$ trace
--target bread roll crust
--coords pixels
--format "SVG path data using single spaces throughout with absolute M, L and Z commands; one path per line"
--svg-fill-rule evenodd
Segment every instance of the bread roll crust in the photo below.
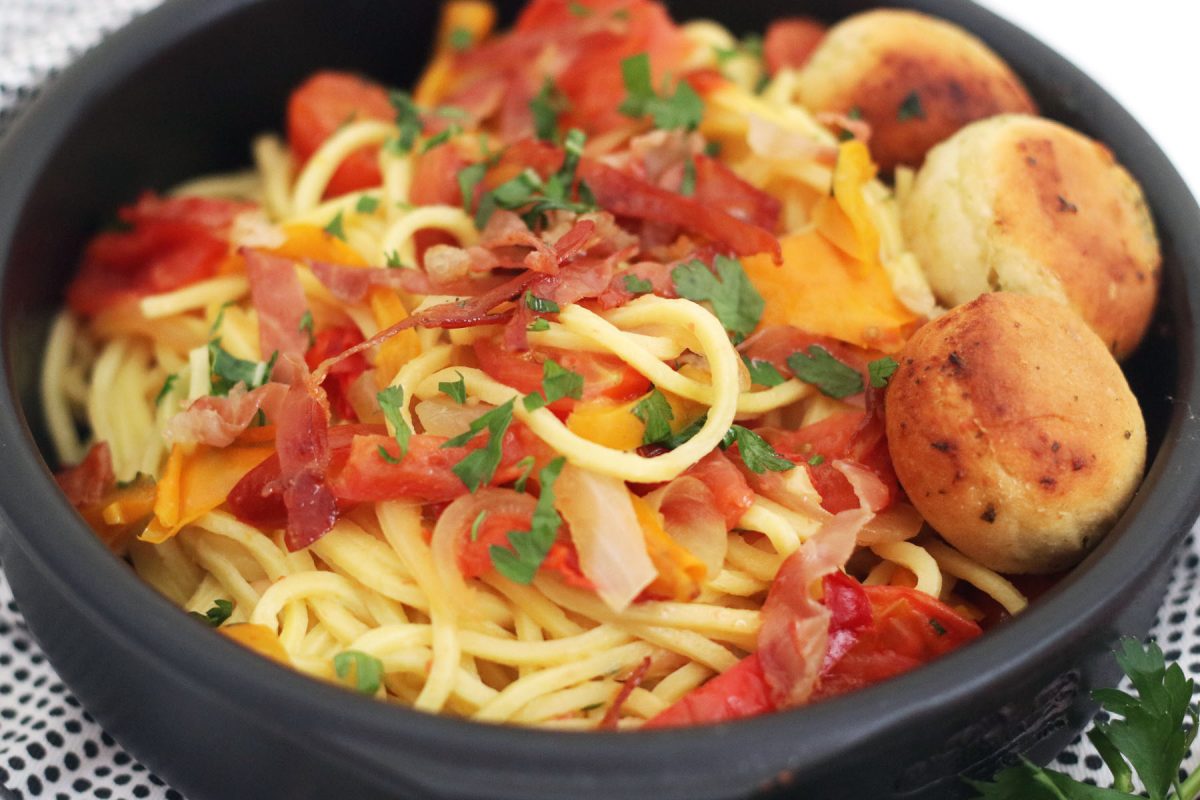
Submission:
M 921 263 L 939 300 L 948 305 L 962 304 L 987 291 L 1002 290 L 1040 294 L 1069 304 L 1085 319 L 1119 359 L 1135 349 L 1151 321 L 1160 282 L 1161 257 L 1152 219 L 1139 186 L 1104 146 L 1056 122 L 1022 115 L 1006 115 L 972 124 L 931 151 L 903 205 L 902 220 L 907 242 Z
M 953 24 L 917 12 L 883 9 L 857 14 L 832 27 L 799 75 L 797 89 L 801 102 L 814 110 L 847 113 L 856 108 L 872 127 L 871 150 L 876 161 L 886 173 L 899 164 L 919 165 L 930 148 L 972 121 L 1007 112 L 1037 113 L 1035 104 L 1013 71 L 979 39 Z
M 906 345 L 887 390 L 887 440 L 898 478 L 916 508 L 947 541 L 990 568 L 1007 573 L 1051 573 L 1070 567 L 1096 544 L 1129 501 L 1142 478 L 1147 440 L 1141 411 L 1121 371 L 1100 340 L 1067 308 L 1047 298 L 1006 293 L 986 294 L 922 327 Z

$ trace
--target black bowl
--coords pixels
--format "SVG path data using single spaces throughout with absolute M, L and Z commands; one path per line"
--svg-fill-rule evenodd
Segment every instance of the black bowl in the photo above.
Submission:
M 1200 476 L 1193 447 L 1200 433 L 1191 405 L 1200 400 L 1195 316 L 1200 305 L 1200 209 L 1159 149 L 1114 101 L 1070 64 L 1024 33 L 967 1 L 919 0 L 898 3 L 949 18 L 982 36 L 1025 78 L 1045 112 L 1109 144 L 1148 191 L 1165 255 L 1163 300 L 1150 338 L 1127 367 L 1151 429 L 1152 467 L 1136 500 L 1098 551 L 1018 620 L 926 668 L 856 694 L 796 711 L 715 727 L 645 734 L 565 734 L 479 725 L 385 706 L 277 667 L 193 623 L 104 550 L 57 491 L 48 468 L 36 380 L 47 328 L 85 240 L 144 187 L 161 188 L 198 173 L 245 164 L 252 134 L 279 127 L 288 90 L 317 67 L 354 68 L 400 86 L 411 83 L 425 59 L 437 12 L 435 2 L 382 3 L 370 0 L 176 0 L 129 26 L 64 74 L 11 131 L 0 155 L 0 317 L 5 365 L 0 380 L 0 502 L 7 520 L 0 556 L 29 625 L 63 678 L 96 718 L 134 754 L 192 798 L 420 797 L 539 798 L 726 798 L 776 792 L 814 797 L 952 797 L 964 791 L 959 775 L 985 777 L 1021 755 L 1044 762 L 1082 728 L 1094 709 L 1087 692 L 1118 677 L 1109 651 L 1120 634 L 1144 634 L 1160 601 L 1173 547 L 1194 519 L 1200 498 Z M 772 17 L 802 10 L 835 20 L 868 3 L 679 1 L 670 4 L 677 17 L 712 15 L 740 31 L 759 30 Z

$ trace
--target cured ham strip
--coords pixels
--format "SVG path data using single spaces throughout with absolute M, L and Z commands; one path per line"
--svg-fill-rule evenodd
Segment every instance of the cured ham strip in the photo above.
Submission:
M 252 300 L 258 316 L 261 355 L 265 359 L 278 352 L 281 358 L 290 355 L 302 359 L 308 344 L 307 335 L 300 327 L 307 304 L 303 290 L 295 271 L 294 263 L 289 259 L 271 255 L 249 248 L 241 248 L 240 253 L 245 260 Z
M 102 440 L 91 447 L 82 462 L 75 466 L 56 473 L 55 480 L 72 505 L 79 508 L 96 504 L 115 483 L 115 478 L 109 445 Z
M 812 597 L 812 585 L 819 579 L 840 569 L 853 552 L 859 530 L 873 517 L 873 512 L 863 509 L 854 509 L 834 515 L 817 534 L 785 561 L 772 584 L 763 608 L 763 624 L 758 636 L 759 657 L 772 701 L 779 708 L 803 705 L 812 694 L 823 665 L 829 645 L 830 609 Z
M 385 268 L 371 268 L 355 267 L 321 261 L 309 261 L 308 263 L 314 275 L 330 292 L 339 302 L 347 304 L 360 304 L 366 300 L 370 289 L 375 286 L 406 290 L 404 276 L 408 273 L 417 274 L 415 270 L 404 270 Z
M 293 386 L 288 391 L 281 405 L 277 426 L 276 447 L 281 474 L 275 484 L 266 488 L 267 492 L 281 492 L 287 513 L 285 543 L 290 551 L 299 550 L 315 542 L 331 529 L 338 516 L 336 497 L 325 481 L 330 455 L 326 411 L 303 386 Z
M 234 386 L 227 396 L 206 396 L 199 398 L 187 409 L 175 415 L 164 428 L 164 437 L 172 445 L 206 444 L 216 447 L 227 447 L 253 423 L 261 409 L 268 419 L 276 419 L 288 386 L 273 382 L 248 392 L 242 382 Z

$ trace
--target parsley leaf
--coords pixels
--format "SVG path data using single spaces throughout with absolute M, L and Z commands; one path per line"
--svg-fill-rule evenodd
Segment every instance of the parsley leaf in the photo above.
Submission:
M 534 411 L 565 397 L 580 399 L 582 395 L 584 380 L 582 375 L 563 367 L 551 359 L 547 359 L 543 364 L 542 394 L 534 393 L 525 396 L 523 403 L 527 411 Z
M 696 435 L 707 422 L 707 413 L 696 419 L 683 429 L 658 442 L 658 444 L 670 450 L 676 449 L 687 442 Z
M 156 396 L 154 402 L 156 407 L 160 406 L 163 400 L 171 394 L 180 376 L 174 373 L 167 376 L 160 390 Z
M 675 417 L 668 401 L 661 391 L 655 388 L 631 409 L 631 413 L 645 424 L 643 439 L 643 444 L 654 444 L 670 437 L 672 433 L 670 423 Z
M 298 327 L 299 331 L 307 334 L 310 349 L 315 342 L 314 331 L 314 322 L 311 310 L 306 310 L 300 320 Z
M 561 456 L 553 460 L 538 473 L 541 492 L 531 519 L 530 531 L 510 531 L 507 537 L 512 550 L 493 544 L 489 551 L 493 565 L 500 574 L 519 584 L 529 585 L 553 545 L 562 520 L 555 508 L 553 487 L 566 461 Z
M 473 43 L 473 36 L 470 30 L 460 27 L 452 30 L 448 37 L 447 42 L 452 49 L 457 52 L 461 52 L 470 48 Z
M 796 466 L 793 462 L 782 456 L 764 439 L 756 433 L 740 425 L 733 425 L 727 435 L 730 444 L 723 443 L 723 447 L 736 442 L 743 462 L 753 473 L 760 474 L 768 470 L 779 472 L 791 470 Z
M 343 241 L 346 241 L 346 236 L 344 231 L 343 218 L 343 212 L 339 211 L 335 216 L 324 228 L 325 232 Z
M 788 357 L 787 364 L 798 379 L 816 386 L 823 394 L 838 399 L 844 398 L 865 391 L 861 374 L 853 368 L 838 360 L 823 347 L 814 344 L 809 346 L 806 353 L 798 351 Z
M 578 181 L 577 200 L 572 199 L 576 184 L 576 173 L 586 140 L 585 134 L 577 129 L 571 129 L 564 138 L 565 157 L 561 169 L 544 180 L 533 169 L 527 169 L 482 196 L 475 217 L 476 228 L 483 229 L 493 213 L 498 208 L 517 211 L 524 210 L 523 219 L 532 228 L 542 221 L 547 211 L 562 210 L 584 213 L 596 210 L 595 199 L 584 182 Z
M 386 266 L 389 268 L 403 268 L 404 266 L 397 250 L 393 250 L 385 253 Z
M 459 371 L 457 381 L 449 382 L 439 382 L 438 389 L 452 399 L 458 404 L 463 405 L 466 401 L 466 393 L 465 380 Z
M 189 612 L 189 615 L 209 625 L 214 628 L 217 628 L 229 619 L 233 613 L 234 605 L 232 601 L 224 599 L 216 599 L 212 608 L 208 609 L 205 613 L 193 612 Z
M 226 309 L 235 304 L 236 301 L 231 300 L 221 304 L 209 330 L 209 336 L 216 336 L 223 324 Z
M 333 657 L 334 670 L 338 678 L 345 680 L 352 677 L 354 688 L 361 693 L 372 695 L 378 691 L 381 685 L 384 671 L 382 662 L 377 658 L 363 652 L 354 650 L 346 650 Z
M 489 411 L 474 420 L 467 431 L 445 442 L 443 448 L 464 446 L 478 434 L 486 429 L 489 435 L 488 442 L 484 447 L 473 450 L 451 469 L 457 475 L 470 492 L 474 493 L 479 487 L 491 481 L 502 457 L 502 440 L 512 420 L 514 400 L 510 399 L 508 402 Z
M 868 363 L 868 369 L 870 384 L 873 388 L 881 389 L 886 387 L 891 377 L 900 366 L 893 358 L 885 356 L 885 357 Z
M 470 530 L 470 541 L 474 542 L 477 541 L 482 525 L 488 514 L 487 510 L 483 509 L 478 514 L 472 524 Z
M 529 324 L 526 331 L 533 332 L 542 332 L 550 330 L 550 324 L 546 319 L 539 317 Z
M 407 454 L 412 431 L 401 413 L 401 409 L 404 405 L 404 389 L 400 386 L 390 386 L 377 393 L 377 399 L 383 414 L 394 430 L 394 437 L 399 447 L 401 459 Z
M 818 453 L 813 456 L 809 459 L 807 463 L 811 466 L 819 466 L 825 462 L 825 458 L 822 454 Z
M 629 292 L 636 295 L 645 294 L 652 292 L 653 288 L 651 281 L 632 274 L 626 274 L 623 279 L 624 288 Z
M 531 455 L 523 458 L 518 461 L 515 466 L 519 467 L 522 470 L 513 487 L 518 493 L 523 493 L 525 490 L 526 483 L 531 472 L 536 463 L 534 457 Z
M 624 59 L 620 64 L 627 96 L 618 109 L 623 114 L 632 118 L 638 118 L 649 115 L 653 118 L 655 126 L 662 129 L 682 128 L 689 131 L 697 128 L 702 120 L 704 109 L 703 101 L 686 80 L 678 80 L 673 96 L 658 95 L 653 89 L 649 54 L 641 53 Z
M 897 111 L 896 117 L 897 121 L 902 122 L 914 119 L 925 119 L 926 115 L 919 95 L 917 91 L 913 89 L 905 98 L 902 102 Z
M 551 78 L 547 77 L 540 91 L 528 104 L 533 117 L 535 132 L 538 139 L 549 142 L 556 142 L 559 137 L 558 122 L 560 115 L 567 111 L 569 106 L 565 96 L 559 91 Z
M 680 186 L 679 193 L 684 196 L 689 197 L 695 194 L 696 178 L 696 163 L 694 158 L 689 158 L 685 163 L 683 177 Z
M 549 299 L 537 296 L 527 291 L 524 296 L 526 305 L 530 310 L 540 313 L 558 313 L 560 309 L 559 305 L 554 301 Z
M 568 5 L 568 10 L 571 15 L 580 18 L 584 18 L 589 16 L 593 13 L 592 10 L 582 3 L 577 0 L 571 0 Z
M 458 124 L 450 124 L 444 129 L 424 142 L 421 148 L 421 153 L 426 153 L 433 149 L 446 143 L 452 138 L 463 132 L 462 129 Z
M 389 464 L 394 465 L 400 464 L 403 458 L 397 458 L 391 455 L 385 446 L 379 445 L 377 449 L 378 454 L 382 460 Z
M 373 214 L 378 207 L 379 203 L 378 198 L 368 195 L 362 195 L 358 200 L 355 207 L 356 212 L 363 214 Z
M 697 259 L 677 266 L 671 272 L 677 292 L 680 296 L 697 302 L 706 301 L 710 303 L 717 318 L 728 331 L 743 338 L 751 333 L 758 324 L 764 309 L 764 300 L 747 276 L 740 262 L 719 254 L 714 261 L 716 274 Z
M 777 386 L 785 382 L 785 378 L 769 361 L 753 359 L 743 355 L 742 359 L 746 366 L 753 384 L 768 387 Z
M 1113 717 L 1111 722 L 1096 724 L 1089 736 L 1115 778 L 1111 789 L 1092 786 L 1026 761 L 997 774 L 992 782 L 969 782 L 986 800 L 1025 800 L 1029 798 L 1051 798 L 1055 800 L 1111 800 L 1134 797 L 1132 775 L 1136 771 L 1151 800 L 1181 800 L 1194 797 L 1200 778 L 1194 773 L 1180 784 L 1178 772 L 1200 725 L 1200 719 L 1190 703 L 1195 681 L 1187 678 L 1177 663 L 1166 667 L 1161 649 L 1153 642 L 1144 648 L 1136 639 L 1123 639 L 1115 656 L 1132 684 L 1137 696 L 1115 689 L 1098 689 L 1092 694 Z
M 219 339 L 213 339 L 208 345 L 210 363 L 212 395 L 225 396 L 239 382 L 244 383 L 247 389 L 251 390 L 263 385 L 269 380 L 271 372 L 278 357 L 276 351 L 267 362 L 254 362 L 236 358 L 222 348 Z
M 389 94 L 389 100 L 396 113 L 395 121 L 399 131 L 398 139 L 393 143 L 395 148 L 402 153 L 410 153 L 423 128 L 420 111 L 409 92 L 396 91 Z
M 466 166 L 460 170 L 457 176 L 457 180 L 462 198 L 464 212 L 470 213 L 476 188 L 482 181 L 485 176 L 489 166 L 487 162 L 480 162 Z

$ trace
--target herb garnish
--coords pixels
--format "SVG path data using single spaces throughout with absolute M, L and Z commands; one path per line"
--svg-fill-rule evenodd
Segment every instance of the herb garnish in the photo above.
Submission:
M 919 95 L 917 91 L 913 90 L 904 99 L 898 109 L 896 116 L 897 121 L 903 122 L 914 119 L 925 119 L 926 115 Z
M 402 458 L 407 454 L 412 433 L 411 429 L 401 413 L 404 403 L 404 391 L 402 386 L 390 386 L 377 393 L 377 400 L 386 419 L 391 425 L 394 431 L 394 437 L 399 447 L 400 457 Z
M 565 459 L 560 456 L 551 461 L 539 473 L 540 493 L 528 531 L 510 531 L 507 537 L 512 550 L 493 544 L 489 550 L 493 565 L 500 574 L 517 583 L 527 585 L 531 582 L 553 545 L 562 520 L 555 508 L 553 487 L 565 463 Z
M 653 444 L 668 438 L 672 433 L 670 423 L 674 418 L 674 414 L 669 403 L 666 398 L 658 388 L 654 388 L 649 394 L 640 401 L 631 409 L 631 413 L 644 423 L 645 428 L 643 438 L 643 444 Z
M 886 356 L 868 364 L 868 371 L 870 383 L 873 388 L 881 389 L 886 387 L 891 377 L 900 365 L 891 357 Z
M 378 691 L 381 685 L 384 671 L 382 662 L 377 658 L 363 652 L 354 650 L 346 650 L 333 657 L 334 670 L 338 678 L 345 680 L 353 674 L 352 678 L 354 688 L 361 693 L 372 695 Z
M 231 617 L 234 609 L 234 602 L 224 599 L 215 599 L 213 607 L 202 614 L 198 612 L 189 612 L 189 615 L 215 628 L 219 627 Z
M 743 462 L 754 473 L 761 474 L 767 471 L 788 471 L 796 467 L 794 463 L 781 455 L 763 438 L 753 431 L 740 425 L 733 425 L 722 442 L 722 447 L 726 448 L 736 443 Z
M 743 355 L 742 359 L 747 368 L 753 384 L 768 387 L 777 386 L 785 382 L 785 378 L 771 362 L 763 360 L 753 359 Z
M 239 382 L 244 383 L 249 391 L 263 385 L 269 380 L 271 372 L 278 357 L 278 350 L 273 354 L 267 362 L 255 362 L 236 358 L 223 349 L 219 338 L 209 342 L 208 346 L 211 376 L 211 394 L 224 397 Z
M 474 493 L 479 487 L 491 481 L 502 457 L 502 440 L 512 421 L 514 400 L 510 399 L 506 403 L 491 410 L 477 418 L 471 423 L 467 431 L 443 443 L 443 448 L 464 446 L 478 434 L 486 429 L 488 433 L 488 441 L 484 447 L 473 450 L 451 469 L 457 475 L 470 492 Z
M 449 382 L 438 382 L 438 389 L 460 405 L 466 403 L 466 394 L 465 379 L 459 371 L 457 381 Z
M 582 375 L 563 367 L 550 358 L 543 363 L 542 394 L 535 392 L 525 396 L 523 402 L 525 409 L 532 412 L 563 398 L 581 399 L 584 382 Z
M 762 297 L 747 276 L 740 262 L 719 254 L 714 261 L 715 273 L 697 259 L 677 266 L 671 272 L 677 293 L 682 297 L 699 302 L 705 301 L 709 302 L 715 315 L 725 328 L 740 340 L 752 332 L 761 318 L 765 304 Z
M 861 374 L 855 369 L 837 359 L 827 350 L 819 345 L 814 344 L 807 347 L 807 353 L 798 351 L 788 357 L 787 364 L 797 378 L 818 388 L 824 394 L 837 400 L 860 393 L 865 390 Z
M 656 94 L 652 85 L 651 65 L 648 53 L 641 53 L 624 59 L 620 64 L 627 96 L 618 109 L 624 115 L 636 119 L 647 115 L 653 118 L 655 126 L 662 129 L 676 129 L 693 130 L 698 127 L 703 117 L 704 109 L 703 101 L 686 80 L 679 80 L 672 96 Z

